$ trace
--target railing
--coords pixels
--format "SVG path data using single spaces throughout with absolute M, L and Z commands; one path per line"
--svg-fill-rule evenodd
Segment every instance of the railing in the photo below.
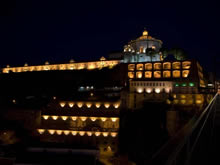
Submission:
M 195 114 L 191 120 L 171 139 L 156 153 L 155 153 L 150 161 L 145 161 L 144 164 L 157 165 L 185 165 L 194 164 L 192 165 L 201 164 L 210 164 L 210 158 L 212 147 L 213 134 L 214 126 L 214 120 L 216 109 L 215 105 L 217 98 L 218 94 L 216 94 L 209 104 L 201 113 Z

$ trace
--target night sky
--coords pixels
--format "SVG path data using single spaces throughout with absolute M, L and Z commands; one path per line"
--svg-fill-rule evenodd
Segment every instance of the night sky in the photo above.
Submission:
M 67 62 L 71 59 L 77 61 L 98 59 L 102 56 L 106 56 L 110 51 L 122 51 L 125 44 L 132 39 L 139 37 L 142 33 L 145 26 L 148 31 L 150 36 L 163 40 L 163 46 L 168 48 L 177 47 L 185 49 L 191 57 L 198 59 L 205 69 L 208 71 L 212 70 L 214 56 L 219 57 L 219 40 L 220 34 L 219 15 L 219 7 L 216 0 L 203 1 L 199 0 L 181 0 L 171 1 L 167 0 L 123 1 L 97 1 L 93 0 L 81 1 L 73 1 L 55 0 L 51 1 L 27 0 L 19 0 L 15 1 L 5 0 L 5 2 L 0 1 L 0 67 L 5 67 L 7 63 L 11 66 L 23 66 L 26 61 L 29 65 L 34 64 L 42 64 L 48 61 L 51 63 Z

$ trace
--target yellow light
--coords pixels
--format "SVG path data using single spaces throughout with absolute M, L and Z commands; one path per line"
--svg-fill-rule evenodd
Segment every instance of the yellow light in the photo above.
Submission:
M 142 72 L 136 72 L 136 77 L 138 78 L 142 78 Z
M 86 103 L 87 108 L 91 108 L 92 104 L 90 103 Z
M 76 136 L 78 132 L 76 131 L 71 131 L 72 135 L 75 136 Z
M 202 102 L 202 100 L 196 100 L 196 104 L 201 104 Z
M 77 102 L 77 105 L 80 109 L 83 105 L 83 102 Z
M 77 119 L 77 117 L 75 116 L 73 116 L 71 117 L 73 121 L 76 121 Z
M 71 109 L 74 105 L 74 102 L 69 102 L 69 106 Z
M 152 90 L 149 88 L 145 91 L 147 91 L 147 93 L 151 93 Z
M 39 134 L 43 134 L 45 131 L 45 129 L 38 129 Z
M 60 102 L 60 106 L 63 107 L 64 107 L 66 103 L 64 102 Z
M 110 104 L 108 103 L 106 103 L 104 104 L 105 108 L 109 108 L 110 106 Z
M 65 120 L 63 121 L 67 120 L 67 118 L 69 117 L 65 116 L 60 117 L 63 119 L 61 120 Z
M 116 122 L 117 120 L 117 118 L 111 118 L 112 122 Z
M 90 118 L 93 122 L 96 121 L 97 117 L 90 117 Z
M 111 132 L 111 136 L 114 137 L 118 136 L 117 135 L 117 133 L 115 132 Z
M 143 88 L 138 88 L 137 91 L 138 93 L 142 93 L 143 92 Z
M 43 115 L 43 117 L 46 121 L 49 117 L 48 115 Z
M 86 121 L 87 117 L 81 117 L 79 118 L 83 121 Z
M 63 131 L 65 135 L 69 135 L 70 131 L 66 130 L 64 131 Z
M 56 130 L 57 135 L 61 135 L 62 134 L 62 130 Z
M 53 121 L 54 120 L 57 120 L 58 116 L 52 116 Z
M 106 137 L 110 134 L 108 132 L 104 132 L 101 134 L 105 137 Z
M 55 132 L 55 130 L 48 130 L 48 131 L 52 136 Z
M 86 135 L 85 134 L 85 131 L 79 131 L 79 135 L 82 136 Z
M 86 132 L 88 136 L 92 136 L 92 132 L 88 131 Z
M 100 136 L 101 132 L 95 132 L 95 136 Z
M 104 122 L 108 119 L 104 117 L 101 117 L 101 120 Z
M 155 91 L 156 93 L 160 93 L 160 89 L 158 88 L 156 88 Z
M 119 109 L 120 103 L 115 103 L 114 105 L 114 109 L 115 107 L 117 109 L 118 107 Z
M 101 104 L 99 103 L 97 103 L 95 104 L 96 108 L 100 108 Z
M 185 104 L 187 102 L 185 101 L 187 100 L 183 99 L 179 101 L 182 103 L 180 104 Z

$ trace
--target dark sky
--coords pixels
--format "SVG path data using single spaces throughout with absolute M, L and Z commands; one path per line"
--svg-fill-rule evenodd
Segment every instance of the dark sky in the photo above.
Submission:
M 202 0 L 178 0 L 172 1 L 168 0 L 122 1 L 107 0 L 97 1 L 93 0 L 81 1 L 72 0 L 67 1 L 61 0 L 45 1 L 35 0 L 19 0 L 15 1 L 5 0 L 0 5 L 0 66 L 2 67 L 9 63 L 11 66 L 18 65 L 23 65 L 26 61 L 29 65 L 34 64 L 41 64 L 48 60 L 50 63 L 67 62 L 71 59 L 77 61 L 84 60 L 97 59 L 102 56 L 107 56 L 108 52 L 116 50 L 123 50 L 123 46 L 130 40 L 139 37 L 145 26 L 150 35 L 163 41 L 165 47 L 171 48 L 174 47 L 180 47 L 186 50 L 191 57 L 199 60 L 206 70 L 212 70 L 213 56 L 219 56 L 219 40 L 220 34 L 219 15 L 219 6 L 216 0 L 200 1 Z

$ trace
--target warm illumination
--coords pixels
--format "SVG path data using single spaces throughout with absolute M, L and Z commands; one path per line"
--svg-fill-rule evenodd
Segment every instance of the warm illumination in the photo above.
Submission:
M 63 121 L 67 120 L 68 117 L 66 116 L 61 116 L 62 120 L 65 120 Z
M 152 64 L 150 63 L 146 63 L 145 66 L 145 70 L 152 70 Z
M 79 131 L 79 135 L 82 136 L 86 135 L 85 134 L 85 131 Z
M 152 76 L 152 72 L 150 71 L 146 71 L 145 74 L 145 78 L 151 78 Z
M 76 131 L 71 131 L 72 135 L 75 136 L 76 136 L 78 132 Z
M 142 34 L 144 36 L 148 36 L 148 31 L 144 30 Z
M 97 103 L 95 104 L 96 108 L 100 108 L 101 104 L 99 103 Z
M 158 88 L 156 88 L 155 91 L 156 93 L 160 93 L 160 89 Z
M 87 108 L 91 108 L 92 104 L 93 103 L 86 103 Z
M 70 102 L 68 103 L 70 108 L 72 108 L 74 106 L 74 102 Z
M 130 78 L 134 78 L 134 72 L 128 72 L 128 77 Z
M 106 117 L 101 117 L 101 121 L 105 122 L 107 119 Z
M 63 131 L 65 135 L 69 135 L 70 133 L 70 131 L 66 130 L 64 131 Z
M 148 88 L 147 88 L 146 92 L 149 93 L 153 92 L 152 91 L 152 89 Z
M 38 129 L 39 134 L 42 134 L 46 131 L 44 129 Z
M 88 136 L 92 136 L 92 132 L 88 131 L 86 132 Z
M 80 109 L 83 105 L 83 102 L 77 102 L 77 105 Z
M 75 120 L 76 122 L 77 118 L 76 116 L 72 116 L 71 118 L 74 122 Z
M 191 63 L 190 61 L 185 61 L 183 62 L 182 63 L 182 68 L 185 69 L 190 69 Z
M 58 118 L 58 116 L 52 116 L 52 118 L 53 120 L 57 120 Z
M 137 88 L 137 92 L 140 93 L 144 92 L 143 91 L 143 88 Z
M 49 117 L 48 115 L 43 115 L 43 117 L 46 121 Z
M 137 70 L 143 70 L 143 64 L 137 64 L 136 67 Z
M 90 117 L 91 121 L 93 121 L 93 122 L 97 120 L 97 117 Z
M 154 70 L 161 70 L 161 63 L 154 63 Z
M 55 132 L 55 130 L 48 130 L 48 131 L 52 136 Z
M 101 132 L 95 132 L 95 136 L 100 136 Z
M 182 77 L 187 78 L 189 74 L 189 70 L 183 70 L 182 73 Z
M 180 69 L 180 62 L 173 62 L 172 65 L 172 69 Z
M 171 76 L 171 75 L 170 71 L 163 71 L 163 77 L 166 78 L 170 78 Z
M 79 118 L 83 121 L 86 121 L 87 117 L 81 117 Z
M 66 103 L 64 102 L 60 102 L 60 106 L 63 107 L 64 107 Z
M 180 71 L 178 70 L 174 70 L 173 73 L 173 77 L 175 78 L 179 78 L 180 76 Z
M 163 63 L 163 69 L 171 69 L 171 63 L 170 62 L 167 62 Z
M 117 133 L 115 132 L 111 132 L 111 136 L 114 137 L 118 136 L 117 135 Z
M 113 104 L 114 108 L 117 108 L 115 109 L 119 108 L 120 104 L 121 103 L 117 103 Z
M 111 118 L 112 122 L 116 122 L 117 120 L 117 118 Z
M 142 72 L 136 72 L 136 78 L 142 78 Z
M 154 71 L 154 78 L 161 78 L 161 71 Z
M 130 71 L 134 71 L 135 67 L 135 64 L 129 64 L 128 67 L 129 72 Z
M 108 132 L 104 132 L 101 134 L 105 137 L 106 137 L 110 134 Z
M 106 103 L 104 104 L 105 108 L 109 108 L 110 106 L 110 104 L 108 103 Z
M 57 135 L 61 135 L 62 134 L 62 130 L 56 130 Z

